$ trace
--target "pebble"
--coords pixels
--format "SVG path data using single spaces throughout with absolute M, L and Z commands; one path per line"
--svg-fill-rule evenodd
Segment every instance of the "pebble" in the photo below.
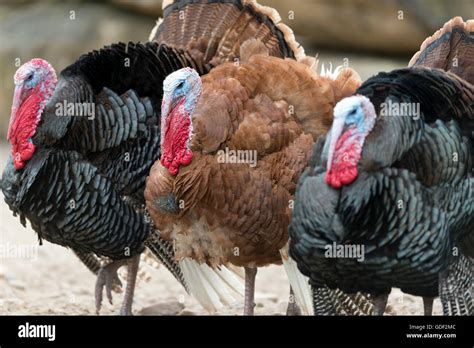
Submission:
M 139 312 L 140 315 L 175 315 L 179 313 L 183 310 L 185 306 L 181 303 L 177 301 L 171 301 L 173 302 L 160 303 L 149 306 L 141 309 Z

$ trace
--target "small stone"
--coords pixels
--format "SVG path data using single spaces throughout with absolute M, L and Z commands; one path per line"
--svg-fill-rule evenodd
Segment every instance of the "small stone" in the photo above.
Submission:
M 392 304 L 391 306 L 390 304 L 386 306 L 385 313 L 388 314 L 395 314 L 395 311 L 393 307 L 392 308 Z
M 272 293 L 260 293 L 260 292 L 256 294 L 255 297 L 258 301 L 269 301 L 274 303 L 278 302 L 279 299 L 278 296 Z
M 24 290 L 26 287 L 25 283 L 22 282 L 18 280 L 14 279 L 10 279 L 8 282 L 11 286 L 15 288 L 20 290 Z
M 177 301 L 171 301 L 173 302 L 160 303 L 143 308 L 139 311 L 140 316 L 141 315 L 176 315 L 184 309 L 185 305 Z

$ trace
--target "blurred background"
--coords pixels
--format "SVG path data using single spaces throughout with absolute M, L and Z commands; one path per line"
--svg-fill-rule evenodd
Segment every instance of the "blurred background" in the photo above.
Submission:
M 474 17 L 474 2 L 469 0 L 262 0 L 260 2 L 278 9 L 284 22 L 294 30 L 297 38 L 311 55 L 318 53 L 321 61 L 340 65 L 346 57 L 349 65 L 356 69 L 364 79 L 379 71 L 405 65 L 424 39 L 442 26 L 445 21 L 459 14 L 465 19 Z M 12 93 L 12 77 L 19 62 L 23 63 L 34 57 L 44 57 L 59 71 L 76 60 L 81 54 L 117 41 L 146 41 L 150 31 L 161 12 L 161 0 L 60 1 L 56 0 L 0 0 L 0 137 L 4 143 L 10 112 Z
M 284 22 L 294 30 L 298 41 L 303 44 L 308 55 L 318 55 L 320 62 L 335 66 L 347 63 L 365 79 L 378 72 L 405 66 L 425 38 L 441 27 L 450 18 L 459 15 L 466 19 L 474 19 L 474 0 L 260 0 L 259 2 L 277 8 Z M 35 57 L 41 57 L 49 61 L 58 72 L 76 60 L 81 54 L 118 41 L 147 41 L 149 34 L 161 12 L 161 0 L 60 1 L 56 0 L 0 0 L 0 168 L 4 168 L 9 149 L 5 138 L 9 120 L 13 89 L 12 77 L 18 66 Z M 27 255 L 0 256 L 0 314 L 94 314 L 93 290 L 95 279 L 69 250 L 46 242 L 43 247 L 38 247 L 37 235 L 30 228 L 24 229 L 10 211 L 0 195 L 0 253 L 11 244 L 16 251 L 26 247 Z M 168 272 L 149 269 L 153 276 L 147 286 L 139 286 L 135 298 L 136 314 L 179 314 L 184 315 L 205 314 L 198 304 L 188 296 Z M 288 286 L 282 267 L 272 266 L 261 269 L 257 277 L 256 314 L 284 314 L 286 306 Z M 422 299 L 400 293 L 396 288 L 390 297 L 386 314 L 422 314 Z M 117 314 L 120 301 L 116 294 L 115 306 L 105 305 L 102 314 Z M 435 314 L 441 314 L 439 301 L 435 300 Z M 234 308 L 229 314 L 241 313 L 241 308 Z

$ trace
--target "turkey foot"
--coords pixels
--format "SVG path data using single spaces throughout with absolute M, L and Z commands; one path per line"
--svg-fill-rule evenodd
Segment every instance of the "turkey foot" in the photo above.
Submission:
M 433 305 L 434 299 L 433 297 L 423 297 L 424 313 L 425 316 L 431 316 L 432 314 Z
M 104 267 L 99 270 L 97 278 L 95 290 L 96 308 L 96 313 L 99 314 L 101 308 L 103 297 L 103 288 L 105 287 L 107 297 L 111 305 L 113 304 L 112 293 L 113 288 L 117 286 L 117 283 L 121 288 L 122 284 L 117 273 L 118 269 L 126 263 L 128 268 L 127 273 L 127 282 L 123 301 L 120 312 L 120 315 L 132 315 L 132 307 L 134 291 L 139 266 L 140 254 L 129 259 L 121 260 L 117 260 Z
M 117 272 L 120 267 L 127 263 L 127 260 L 116 260 L 100 269 L 97 275 L 97 278 L 95 288 L 96 313 L 99 314 L 101 308 L 103 297 L 103 289 L 105 286 L 107 297 L 110 303 L 113 304 L 112 295 L 112 290 L 115 284 L 122 286 L 122 284 L 118 276 Z
M 254 301 L 255 285 L 255 280 L 257 272 L 257 268 L 249 267 L 245 267 L 245 292 L 244 315 L 248 316 L 254 315 L 254 309 L 255 305 Z
M 388 299 L 389 294 L 381 294 L 383 295 L 378 295 L 373 297 L 373 302 L 374 306 L 373 315 L 376 316 L 381 316 L 384 314 Z
M 289 316 L 299 316 L 301 315 L 301 311 L 296 301 L 294 293 L 292 288 L 290 285 L 290 292 L 287 310 L 286 315 Z
M 137 255 L 126 261 L 128 262 L 127 278 L 127 282 L 123 301 L 122 306 L 120 311 L 120 315 L 124 315 L 131 316 L 132 314 L 132 306 L 137 276 L 139 267 L 140 259 L 140 255 Z

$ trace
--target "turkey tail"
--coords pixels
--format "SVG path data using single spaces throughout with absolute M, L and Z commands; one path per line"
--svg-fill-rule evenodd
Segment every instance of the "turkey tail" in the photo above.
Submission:
M 338 310 L 337 303 L 338 302 L 334 297 L 334 291 L 326 287 L 313 287 L 313 310 L 315 315 L 330 316 L 337 315 Z
M 93 253 L 89 253 L 80 251 L 73 249 L 74 254 L 78 257 L 81 262 L 94 274 L 97 275 L 101 267 L 101 262 L 99 258 Z
M 160 237 L 159 233 L 156 229 L 155 231 L 151 233 L 149 238 L 145 241 L 145 245 L 153 254 L 173 275 L 183 286 L 189 294 L 189 289 L 181 268 L 179 264 L 175 259 L 174 249 L 172 244 L 169 242 L 164 240 Z
M 446 272 L 444 272 L 440 275 L 439 288 L 439 293 L 444 315 L 474 315 L 474 303 L 473 299 L 474 295 L 473 281 L 474 265 L 470 259 L 461 254 L 454 262 L 450 263 Z
M 296 42 L 292 29 L 280 22 L 281 18 L 275 9 L 260 5 L 254 0 L 203 0 L 199 1 L 180 0 L 172 2 L 163 1 L 163 9 L 164 19 L 160 19 L 150 35 L 150 41 L 156 41 L 173 47 L 187 50 L 196 61 L 213 66 L 238 58 L 241 45 L 249 39 L 253 38 L 257 39 L 263 43 L 271 56 L 280 57 L 287 57 L 299 60 L 305 57 L 304 50 L 300 44 Z
M 455 17 L 444 24 L 444 26 L 423 42 L 419 50 L 412 58 L 409 63 L 409 66 L 423 66 L 433 68 L 439 68 L 453 73 L 474 85 L 474 20 L 463 21 L 462 17 Z
M 241 301 L 244 295 L 244 280 L 242 274 L 232 268 L 221 266 L 217 269 L 212 268 L 206 264 L 200 264 L 195 260 L 188 258 L 184 258 L 179 262 L 190 293 L 201 305 L 205 309 L 210 313 L 214 313 L 221 309 L 225 306 L 229 306 Z
M 353 294 L 348 294 L 343 292 L 339 289 L 330 289 L 326 287 L 313 288 L 313 303 L 315 315 L 350 315 L 354 316 L 367 315 L 372 315 L 373 311 L 373 305 L 368 294 L 359 293 Z
M 299 270 L 296 263 L 288 254 L 288 246 L 286 246 L 280 250 L 284 268 L 286 272 L 295 297 L 296 302 L 301 310 L 302 314 L 307 315 L 313 315 L 312 293 L 311 288 L 309 284 L 309 278 L 303 275 Z
M 469 20 L 465 21 L 460 17 L 455 17 L 444 24 L 444 26 L 423 42 L 419 50 L 412 58 L 409 63 L 409 66 L 423 66 L 431 68 L 438 68 L 455 74 L 472 85 L 474 85 L 474 20 Z M 472 156 L 474 160 L 474 120 L 468 117 L 462 120 L 461 127 L 463 130 L 463 134 L 471 138 L 471 146 Z M 468 86 L 469 94 L 472 100 L 472 87 Z

